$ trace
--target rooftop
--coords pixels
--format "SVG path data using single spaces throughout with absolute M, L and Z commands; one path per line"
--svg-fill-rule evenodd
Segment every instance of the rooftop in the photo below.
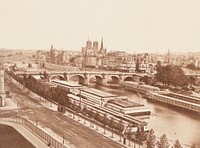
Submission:
M 32 75 L 32 78 L 33 76 L 36 80 L 40 80 L 41 78 L 41 76 L 39 75 Z
M 80 85 L 80 84 L 69 81 L 57 80 L 52 80 L 53 83 L 59 84 L 71 87 L 83 87 L 83 85 Z
M 116 95 L 109 93 L 101 91 L 96 89 L 90 88 L 86 88 L 81 90 L 88 93 L 98 96 L 99 96 L 103 98 L 112 97 L 116 97 Z
M 114 99 L 116 100 L 111 100 L 108 102 L 119 106 L 125 108 L 131 107 L 135 107 L 144 106 L 142 105 L 141 104 L 130 101 L 129 101 L 126 99 Z

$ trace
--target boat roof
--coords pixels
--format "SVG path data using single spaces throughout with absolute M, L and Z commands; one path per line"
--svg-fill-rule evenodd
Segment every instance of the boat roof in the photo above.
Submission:
M 111 97 L 116 97 L 116 95 L 102 91 L 92 88 L 85 88 L 80 90 L 94 95 L 104 98 Z
M 53 80 L 50 82 L 55 82 L 53 83 L 64 85 L 70 87 L 83 87 L 83 85 L 80 85 L 80 84 L 69 81 L 57 80 Z

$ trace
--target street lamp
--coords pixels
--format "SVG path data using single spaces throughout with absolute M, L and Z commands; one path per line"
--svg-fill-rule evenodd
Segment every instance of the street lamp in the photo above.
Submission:
M 111 117 L 111 126 L 112 134 L 111 138 L 113 138 L 113 126 L 112 128 L 113 124 L 113 117 Z
M 63 133 L 63 146 L 64 144 L 64 131 Z
M 36 126 L 38 126 L 37 116 L 36 119 Z

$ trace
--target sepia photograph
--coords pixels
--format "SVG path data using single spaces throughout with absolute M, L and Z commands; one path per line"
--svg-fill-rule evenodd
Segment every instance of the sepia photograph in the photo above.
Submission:
M 200 0 L 101 0 L 97 1 L 93 0 L 0 0 L 0 148 L 200 148 Z

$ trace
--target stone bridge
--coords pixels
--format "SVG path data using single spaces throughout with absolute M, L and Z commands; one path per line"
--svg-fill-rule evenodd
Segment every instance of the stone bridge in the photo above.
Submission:
M 128 73 L 123 72 L 105 71 L 80 71 L 60 72 L 56 71 L 42 72 L 33 72 L 29 71 L 31 72 L 15 72 L 16 75 L 27 75 L 25 76 L 32 75 L 46 75 L 46 76 L 48 79 L 50 81 L 54 79 L 58 79 L 67 81 L 71 81 L 75 79 L 72 78 L 78 78 L 79 83 L 85 85 L 89 85 L 90 83 L 90 81 L 94 81 L 95 80 L 97 84 L 106 85 L 108 85 L 108 83 L 112 83 L 119 84 L 124 81 L 131 80 L 135 80 L 133 81 L 139 82 L 139 80 L 140 78 L 145 76 L 146 74 Z

